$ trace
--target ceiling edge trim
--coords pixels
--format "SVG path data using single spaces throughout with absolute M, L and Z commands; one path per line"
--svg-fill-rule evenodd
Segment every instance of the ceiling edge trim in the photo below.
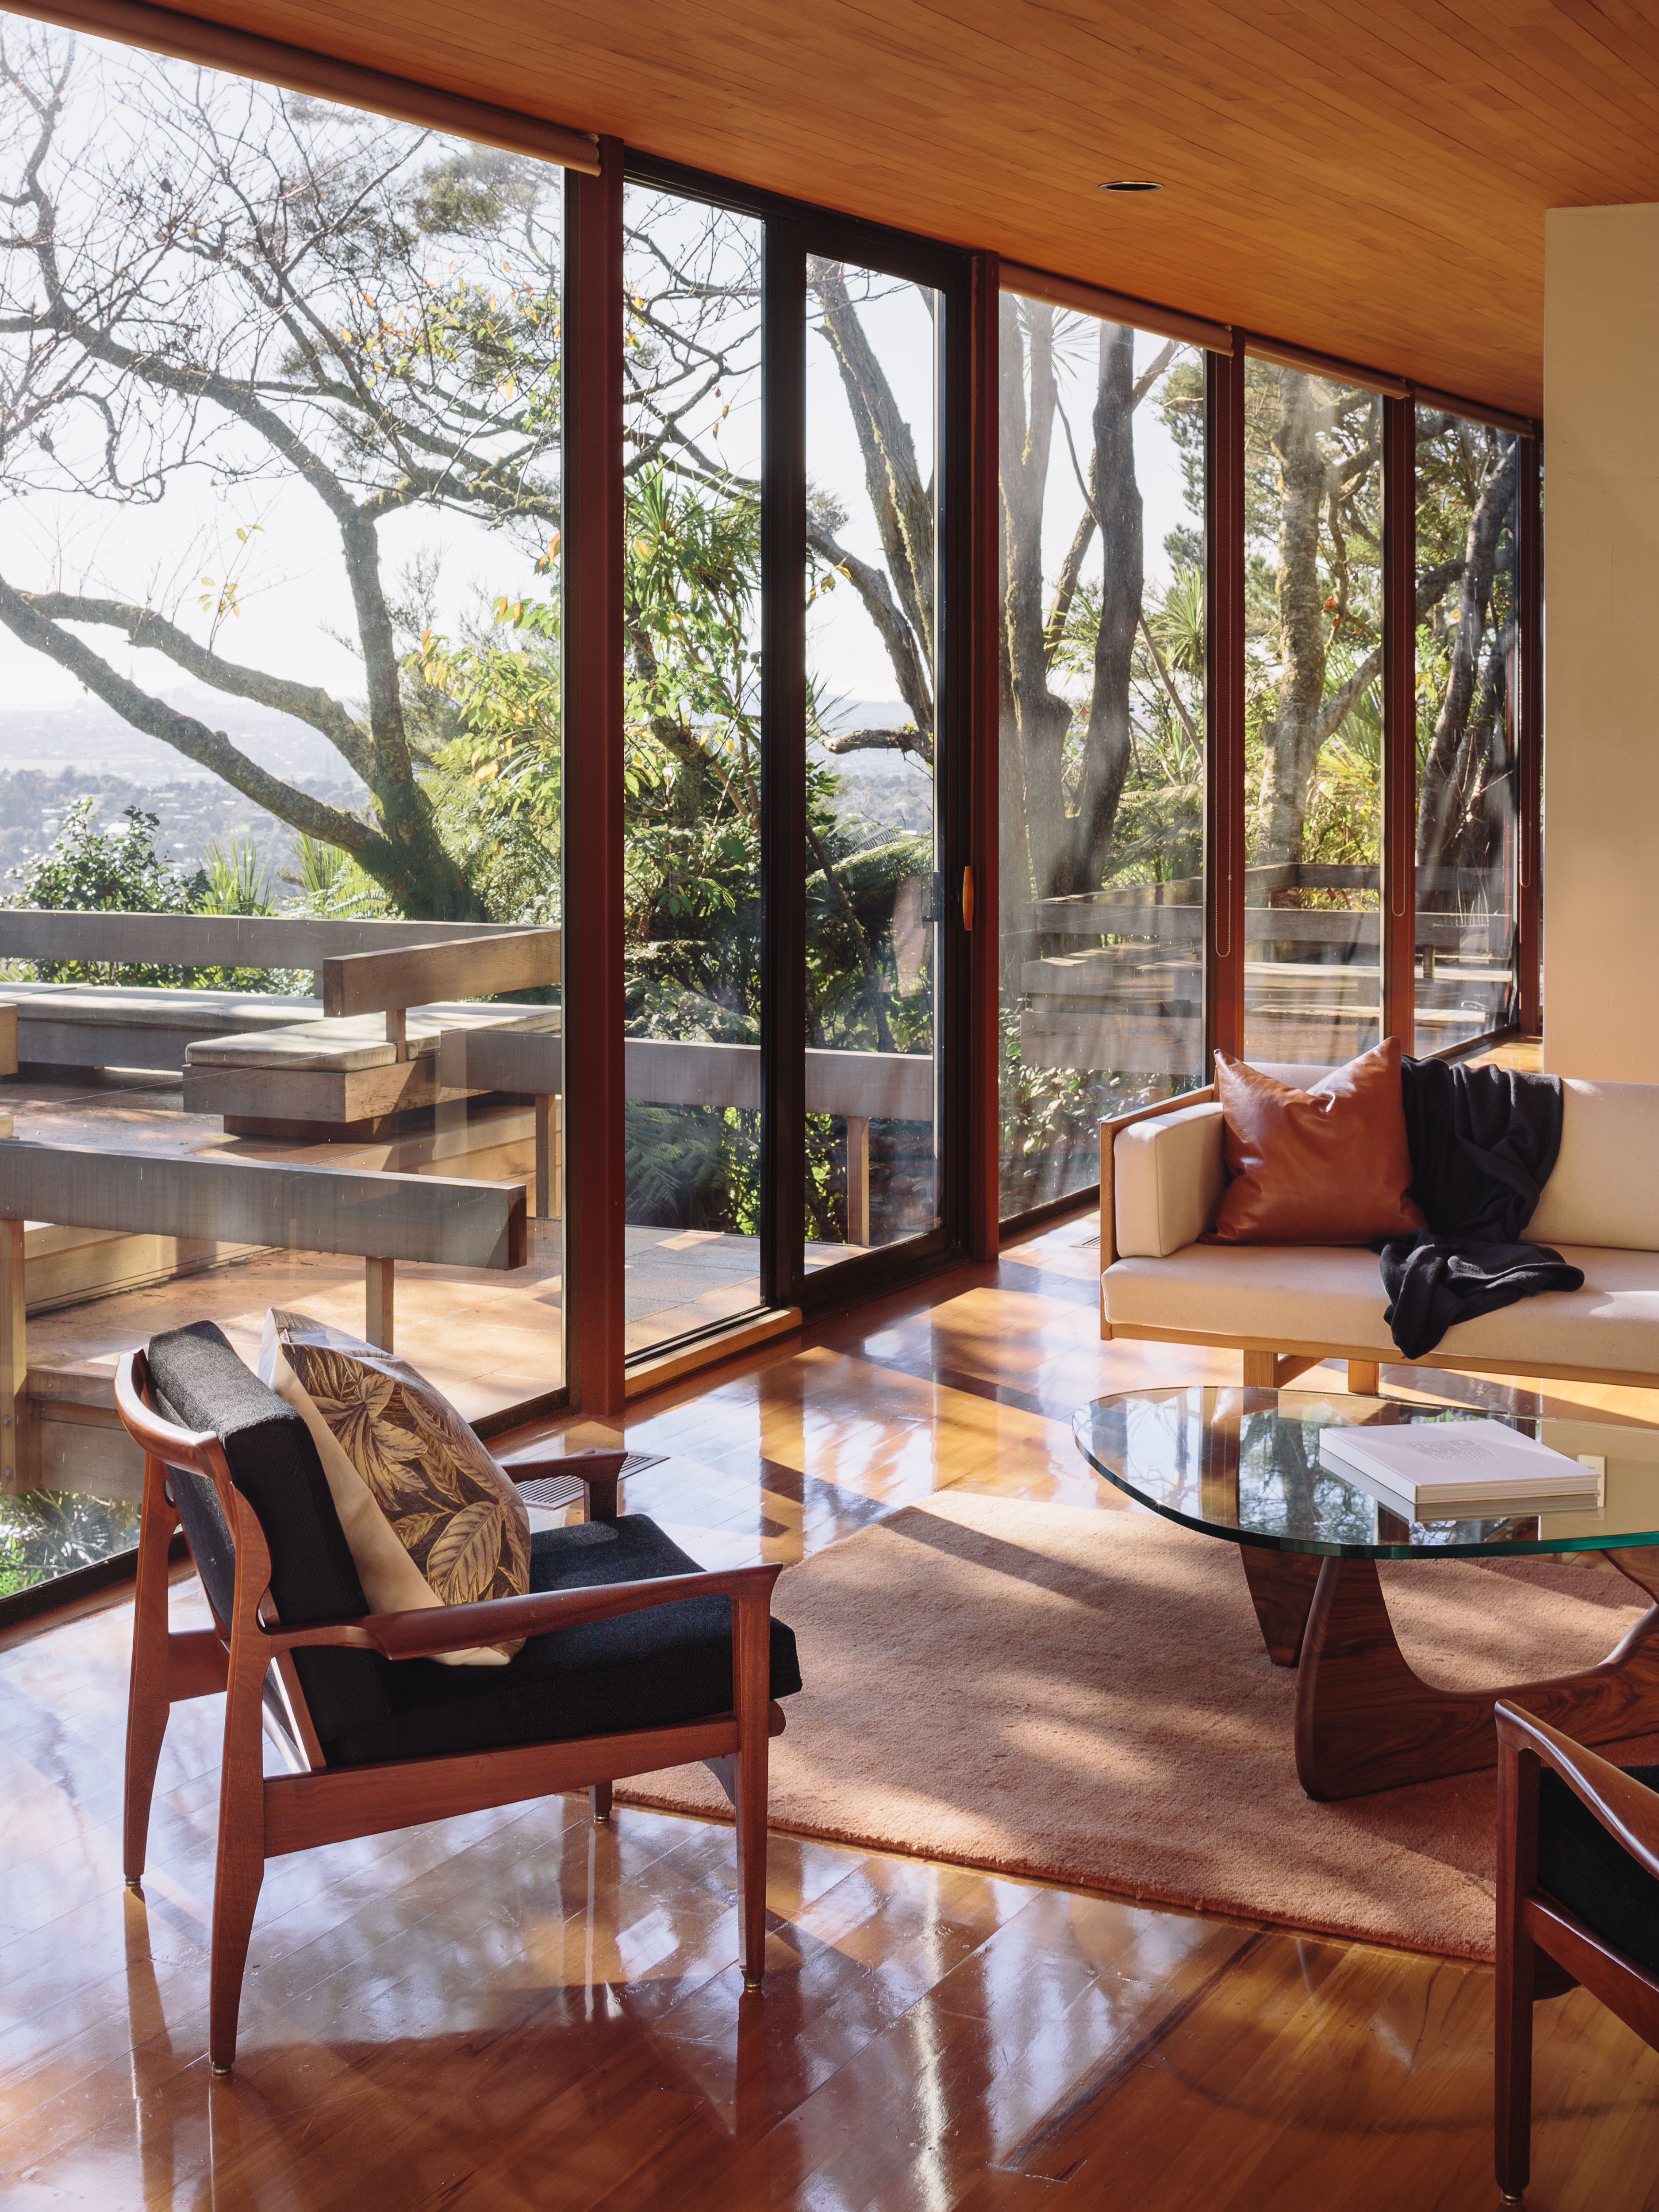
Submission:
M 1076 280 L 1004 259 L 1000 262 L 1000 289 L 1051 305 L 1074 309 L 1103 319 L 1190 343 L 1209 351 L 1229 356 L 1234 351 L 1234 334 L 1228 326 Z
M 1417 404 L 1448 412 L 1522 436 L 1536 438 L 1541 435 L 1541 425 L 1534 418 L 1419 384 L 1413 388 Z
M 550 121 L 137 0 L 5 0 L 5 11 L 201 65 L 226 70 L 317 98 L 368 111 L 592 174 L 599 173 L 600 159 L 596 138 Z

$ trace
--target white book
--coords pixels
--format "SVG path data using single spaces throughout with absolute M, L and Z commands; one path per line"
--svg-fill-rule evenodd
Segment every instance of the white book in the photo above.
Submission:
M 1597 1491 L 1564 1492 L 1486 1493 L 1479 1498 L 1407 1498 L 1358 1466 L 1322 1451 L 1322 1461 L 1328 1469 L 1370 1495 L 1379 1505 L 1408 1522 L 1507 1519 L 1519 1516 L 1570 1513 L 1580 1515 L 1598 1505 Z
M 1402 1502 L 1416 1515 L 1431 1507 L 1437 1513 L 1499 1502 L 1512 1506 L 1533 1501 L 1595 1501 L 1599 1486 L 1596 1471 L 1498 1422 L 1484 1420 L 1417 1423 L 1385 1427 L 1327 1427 L 1321 1431 L 1321 1459 L 1345 1477 L 1369 1477 L 1368 1491 L 1382 1486 L 1390 1503 Z

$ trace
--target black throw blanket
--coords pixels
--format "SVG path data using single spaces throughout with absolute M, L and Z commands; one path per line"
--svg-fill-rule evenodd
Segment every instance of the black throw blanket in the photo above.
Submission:
M 1560 1079 L 1494 1066 L 1472 1068 L 1437 1060 L 1401 1060 L 1403 1101 L 1413 1172 L 1412 1194 L 1430 1226 L 1381 1248 L 1381 1271 L 1389 1302 L 1384 1315 L 1397 1347 L 1409 1358 L 1433 1351 L 1450 1326 L 1545 1291 L 1578 1290 L 1584 1276 L 1548 1248 L 1518 1241 L 1559 1155 L 1563 1110 Z

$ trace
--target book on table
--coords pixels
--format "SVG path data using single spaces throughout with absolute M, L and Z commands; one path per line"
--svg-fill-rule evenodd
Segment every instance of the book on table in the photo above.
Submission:
M 1321 1461 L 1331 1471 L 1354 1481 L 1406 1517 L 1416 1519 L 1595 1504 L 1599 1492 L 1598 1472 L 1497 1421 L 1482 1419 L 1370 1427 L 1328 1427 L 1321 1431 Z

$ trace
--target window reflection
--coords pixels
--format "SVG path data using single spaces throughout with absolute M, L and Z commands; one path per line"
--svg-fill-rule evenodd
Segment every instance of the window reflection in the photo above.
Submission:
M 1043 303 L 1005 295 L 1000 307 L 1001 645 L 1001 1201 L 1007 1217 L 1097 1181 L 1098 1119 L 1197 1085 L 1203 1066 L 1204 390 L 1202 359 L 1190 348 Z

